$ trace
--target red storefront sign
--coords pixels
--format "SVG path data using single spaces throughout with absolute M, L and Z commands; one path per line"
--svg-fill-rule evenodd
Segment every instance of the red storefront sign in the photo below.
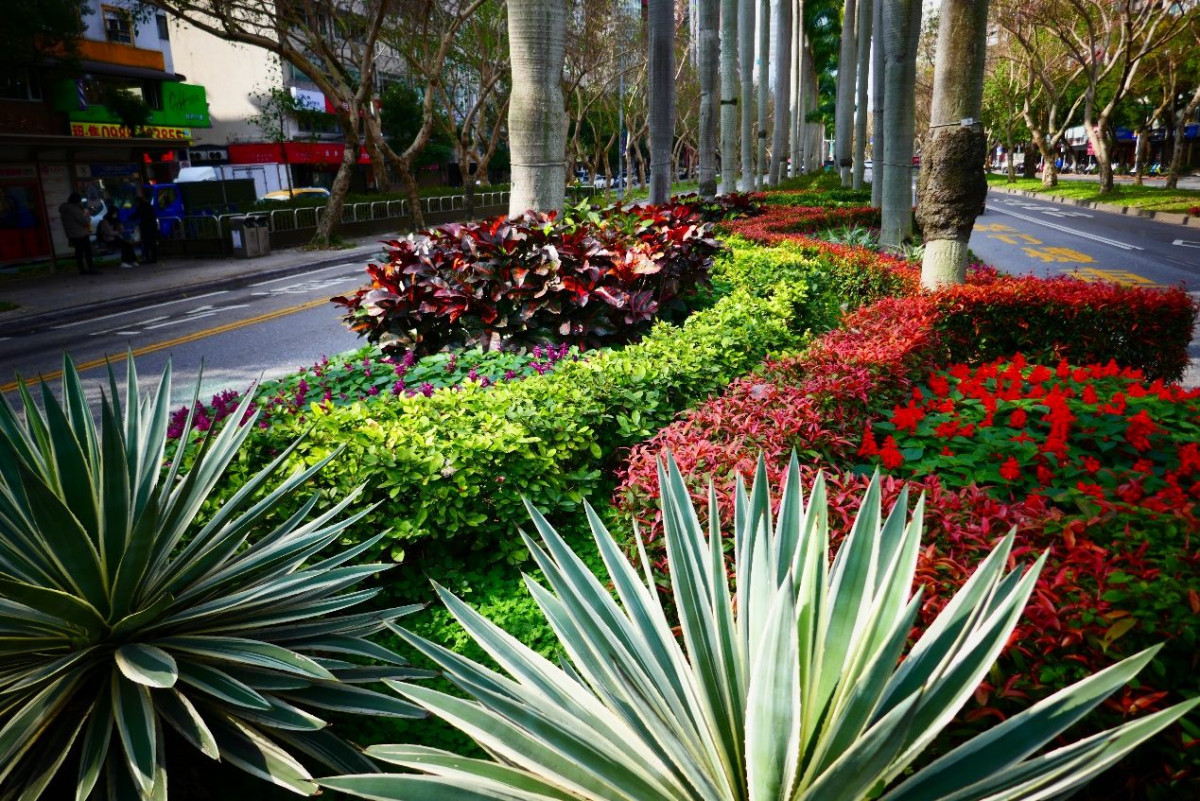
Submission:
M 345 145 L 338 143 L 308 143 L 286 142 L 281 144 L 271 143 L 232 143 L 228 145 L 230 164 L 285 163 L 289 164 L 340 165 L 343 157 Z M 363 164 L 370 163 L 364 147 L 360 148 L 358 163 Z

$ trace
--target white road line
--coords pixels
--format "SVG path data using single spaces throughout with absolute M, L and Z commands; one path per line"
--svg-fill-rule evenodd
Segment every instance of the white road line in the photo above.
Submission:
M 123 329 L 129 324 L 124 322 L 114 328 L 106 329 L 90 332 L 89 336 L 101 336 L 112 333 L 126 333 Z M 140 326 L 144 326 L 164 320 L 169 319 L 170 315 L 163 315 L 138 321 L 133 325 Z
M 1078 231 L 1069 227 L 999 208 L 993 208 L 994 211 L 1069 234 L 1115 247 L 1125 250 L 1143 251 L 1143 248 L 1103 237 Z
M 219 290 L 210 293 L 168 301 L 148 306 L 144 306 L 124 311 L 59 325 L 51 327 L 57 330 L 80 326 L 135 313 L 141 314 L 146 311 L 182 302 L 192 302 L 196 300 L 224 294 L 228 294 L 229 290 Z
M 347 262 L 338 264 L 304 273 L 305 276 L 313 275 L 328 271 L 350 267 L 362 266 L 365 271 L 365 262 L 361 264 L 357 262 Z M 265 281 L 249 284 L 254 287 L 264 286 L 283 281 L 296 281 L 297 275 L 290 275 Z

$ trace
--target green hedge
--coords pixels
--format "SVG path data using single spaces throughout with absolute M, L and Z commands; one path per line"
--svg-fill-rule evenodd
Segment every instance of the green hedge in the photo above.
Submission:
M 828 320 L 828 313 L 809 314 L 810 309 L 828 310 L 831 300 L 811 297 L 805 279 L 822 269 L 818 261 L 797 257 L 773 272 L 774 283 L 748 282 L 738 276 L 736 266 L 756 257 L 744 247 L 724 257 L 716 272 L 729 271 L 725 295 L 678 327 L 661 323 L 639 343 L 619 351 L 595 352 L 576 362 L 560 364 L 552 373 L 485 389 L 475 385 L 434 393 L 432 397 L 384 398 L 323 410 L 313 405 L 306 416 L 276 422 L 250 440 L 241 469 L 248 472 L 304 433 L 290 467 L 313 463 L 339 447 L 345 450 L 321 473 L 319 490 L 331 501 L 366 483 L 368 498 L 379 505 L 356 527 L 355 537 L 390 530 L 384 546 L 392 559 L 401 559 L 411 547 L 425 541 L 456 540 L 460 549 L 483 548 L 518 562 L 524 555 L 513 532 L 526 521 L 522 495 L 552 516 L 577 514 L 584 498 L 605 498 L 597 491 L 603 468 L 614 462 L 620 450 L 641 441 L 671 421 L 677 413 L 723 389 L 731 380 L 753 369 L 768 353 L 796 348 L 805 341 L 807 327 Z

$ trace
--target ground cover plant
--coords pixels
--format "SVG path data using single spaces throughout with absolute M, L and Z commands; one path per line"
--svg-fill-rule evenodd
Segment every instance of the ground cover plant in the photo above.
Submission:
M 681 318 L 686 311 L 685 300 L 705 281 L 718 245 L 695 203 L 675 203 L 659 207 L 611 208 L 601 212 L 580 206 L 561 215 L 529 213 L 517 220 L 504 217 L 478 223 L 452 224 L 429 230 L 423 238 L 387 242 L 388 262 L 368 265 L 369 285 L 333 301 L 346 308 L 345 321 L 354 330 L 388 351 L 411 351 L 421 355 L 471 345 L 512 348 L 563 342 L 590 347 L 632 341 L 649 329 L 654 319 L 671 314 Z
M 307 762 L 325 771 L 374 770 L 372 763 L 327 726 L 331 715 L 421 716 L 417 707 L 369 688 L 381 680 L 425 676 L 371 637 L 416 606 L 364 609 L 379 589 L 347 591 L 388 566 L 352 563 L 373 541 L 331 555 L 323 553 L 363 513 L 348 514 L 355 492 L 314 514 L 317 498 L 306 485 L 330 459 L 319 459 L 308 469 L 278 476 L 289 451 L 231 487 L 225 474 L 254 427 L 225 426 L 186 457 L 182 450 L 164 466 L 170 391 L 169 367 L 153 393 L 139 399 L 133 357 L 129 357 L 124 403 L 114 376 L 96 422 L 72 362 L 65 360 L 61 404 L 43 383 L 38 405 L 22 385 L 23 421 L 5 398 L 0 407 L 0 779 L 4 797 L 155 799 L 168 798 L 168 748 L 194 750 L 296 793 L 316 792 Z M 268 526 L 264 519 L 276 503 L 301 495 L 297 513 Z M 219 509 L 200 521 L 196 517 L 219 484 L 229 491 Z
M 1177 189 L 1169 190 L 1152 182 L 1139 186 L 1123 181 L 1116 182 L 1111 193 L 1100 195 L 1097 180 L 1079 180 L 1061 177 L 1057 185 L 1051 188 L 1044 187 L 1040 178 L 1029 179 L 1021 178 L 1014 183 L 1009 183 L 1006 176 L 992 174 L 987 177 L 991 184 L 1027 191 L 1061 196 L 1083 201 L 1132 206 L 1145 210 L 1184 214 L 1197 214 L 1192 210 L 1200 200 L 1200 190 Z
M 558 664 L 535 653 L 445 590 L 440 598 L 503 671 L 497 671 L 415 636 L 397 632 L 442 668 L 468 698 L 396 683 L 397 692 L 471 735 L 491 759 L 466 758 L 443 750 L 407 745 L 373 745 L 368 754 L 414 772 L 341 776 L 322 780 L 321 785 L 371 799 L 459 798 L 689 799 L 834 799 L 1022 799 L 1068 795 L 1199 703 L 1196 698 L 1044 754 L 1040 751 L 1136 675 L 1155 656 L 1152 648 L 1047 698 L 913 772 L 911 766 L 971 696 L 1010 637 L 1046 558 L 1042 555 L 1029 570 L 1010 562 L 1015 538 L 1006 535 L 910 647 L 906 648 L 923 596 L 912 588 L 922 532 L 922 500 L 910 523 L 903 494 L 885 519 L 878 477 L 868 485 L 855 521 L 831 562 L 826 497 L 819 478 L 806 505 L 798 485 L 799 464 L 793 458 L 775 516 L 763 463 L 750 491 L 739 485 L 730 567 L 726 562 L 715 498 L 710 499 L 709 528 L 702 526 L 675 464 L 660 472 L 666 544 L 674 568 L 672 590 L 679 631 L 660 599 L 644 549 L 632 565 L 589 507 L 591 526 L 609 578 L 602 583 L 540 514 L 530 508 L 540 540 L 522 535 L 547 581 L 527 583 L 562 646 Z
M 254 393 L 255 406 L 243 414 L 243 423 L 254 413 L 258 427 L 267 428 L 275 421 L 293 417 L 303 423 L 313 404 L 325 408 L 377 398 L 383 401 L 390 397 L 431 396 L 434 391 L 472 383 L 484 388 L 549 372 L 563 359 L 578 358 L 580 354 L 565 344 L 560 346 L 534 346 L 528 353 L 472 350 L 434 354 L 418 359 L 410 352 L 399 357 L 382 354 L 373 345 L 321 361 L 276 380 L 266 381 L 243 393 L 233 390 L 226 390 L 213 396 L 207 403 L 199 401 L 176 410 L 171 416 L 168 435 L 171 439 L 179 439 L 190 413 L 193 433 L 199 435 L 223 421 L 235 411 L 246 394 Z

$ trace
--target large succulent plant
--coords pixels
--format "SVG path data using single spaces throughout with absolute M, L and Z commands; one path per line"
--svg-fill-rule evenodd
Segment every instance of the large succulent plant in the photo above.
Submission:
M 366 639 L 413 607 L 346 614 L 376 591 L 342 592 L 383 567 L 347 564 L 370 543 L 316 562 L 315 557 L 360 515 L 342 515 L 352 497 L 309 519 L 316 495 L 285 521 L 268 528 L 259 525 L 270 510 L 302 487 L 324 462 L 269 485 L 287 454 L 260 472 L 199 523 L 198 514 L 253 426 L 226 425 L 219 433 L 210 430 L 191 455 L 182 446 L 164 466 L 170 395 L 169 367 L 153 393 L 138 400 L 136 371 L 130 358 L 124 408 L 112 372 L 97 426 L 75 368 L 65 359 L 61 404 L 43 381 L 39 405 L 22 385 L 23 419 L 6 399 L 0 406 L 0 798 L 37 799 L 61 770 L 75 769 L 75 798 L 167 798 L 164 725 L 206 754 L 297 792 L 311 794 L 318 789 L 293 750 L 334 771 L 371 771 L 375 764 L 328 730 L 314 709 L 403 716 L 424 714 L 409 703 L 362 685 L 415 675 L 398 655 Z M 248 397 L 233 419 L 240 420 L 250 407 Z M 60 776 L 54 787 L 70 786 L 70 778 Z
M 589 509 L 591 525 L 619 602 L 535 510 L 530 509 L 543 545 L 525 537 L 551 588 L 526 582 L 559 638 L 566 657 L 560 667 L 529 650 L 446 591 L 438 591 L 456 618 L 508 675 L 496 672 L 410 634 L 401 635 L 432 657 L 473 701 L 414 686 L 394 686 L 399 692 L 466 732 L 493 757 L 490 762 L 417 746 L 388 745 L 369 748 L 368 754 L 424 774 L 344 776 L 320 781 L 323 785 L 374 799 L 463 799 L 788 800 L 1037 799 L 1067 795 L 1142 741 L 1171 723 L 1199 702 L 1190 701 L 1046 753 L 1037 752 L 1147 665 L 1153 650 L 1132 657 L 1042 701 L 912 773 L 914 760 L 963 705 L 1005 645 L 1041 568 L 1007 570 L 1013 536 L 1003 540 L 911 648 L 905 649 L 922 596 L 911 591 L 921 532 L 922 502 L 909 523 L 903 497 L 884 520 L 878 478 L 870 484 L 851 532 L 830 565 L 824 486 L 818 479 L 806 508 L 797 481 L 788 480 L 774 520 L 762 465 L 750 495 L 739 485 L 734 536 L 734 591 L 731 587 L 713 500 L 709 532 L 699 522 L 674 464 L 660 472 L 663 514 L 679 627 L 675 631 L 661 603 L 643 551 L 640 575 Z M 800 474 L 794 458 L 788 476 Z

